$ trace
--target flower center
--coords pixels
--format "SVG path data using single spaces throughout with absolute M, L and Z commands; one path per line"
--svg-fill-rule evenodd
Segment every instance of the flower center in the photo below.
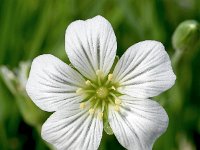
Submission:
M 96 94 L 98 98 L 102 99 L 106 98 L 109 94 L 109 90 L 105 87 L 101 87 L 96 90 Z
M 112 81 L 113 75 L 111 74 L 105 77 L 103 77 L 103 73 L 99 70 L 96 71 L 97 79 L 94 81 L 86 80 L 85 84 L 83 88 L 77 89 L 77 93 L 83 96 L 83 100 L 80 104 L 80 109 L 90 108 L 89 109 L 89 114 L 100 119 L 101 120 L 104 118 L 108 119 L 108 110 L 110 106 L 114 106 L 113 107 L 115 111 L 119 111 L 119 109 L 121 104 L 121 100 L 118 98 L 121 94 L 117 91 L 118 84 Z

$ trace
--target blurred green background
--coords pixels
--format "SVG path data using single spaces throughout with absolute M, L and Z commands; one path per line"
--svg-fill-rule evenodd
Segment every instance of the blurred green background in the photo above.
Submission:
M 137 42 L 148 39 L 161 41 L 165 46 L 173 62 L 173 67 L 176 73 L 177 77 L 176 85 L 170 90 L 155 98 L 166 110 L 169 116 L 169 126 L 166 132 L 158 139 L 154 145 L 154 150 L 196 150 L 200 149 L 200 49 L 198 45 L 200 36 L 199 28 L 193 39 L 193 32 L 187 34 L 186 38 L 192 37 L 188 43 L 183 40 L 184 46 L 180 48 L 172 45 L 172 40 L 173 34 L 179 24 L 184 21 L 189 19 L 200 21 L 200 0 L 0 0 L 0 97 L 0 150 L 20 150 L 25 149 L 32 150 L 47 150 L 52 148 L 41 139 L 40 132 L 41 124 L 45 121 L 49 114 L 46 113 L 37 108 L 27 96 L 24 89 L 31 61 L 35 57 L 41 54 L 49 53 L 54 55 L 68 63 L 64 48 L 64 36 L 66 27 L 74 20 L 91 18 L 97 15 L 102 15 L 110 21 L 116 34 L 118 45 L 118 55 L 121 56 L 127 48 Z M 110 149 L 123 150 L 124 148 L 120 146 L 115 137 L 104 134 L 102 143 L 99 149 L 104 150 Z M 174 38 L 183 38 L 187 30 L 184 29 L 179 36 Z M 186 46 L 187 50 L 183 48 Z

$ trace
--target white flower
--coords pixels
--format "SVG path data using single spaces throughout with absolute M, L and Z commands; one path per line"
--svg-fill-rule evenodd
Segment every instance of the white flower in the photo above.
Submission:
M 43 139 L 52 144 L 59 150 L 93 150 L 98 149 L 102 136 L 104 124 L 108 127 L 112 128 L 113 132 L 121 145 L 130 150 L 151 150 L 154 142 L 166 129 L 168 125 L 168 117 L 164 109 L 156 102 L 149 99 L 170 88 L 174 83 L 176 78 L 172 70 L 170 59 L 163 46 L 160 42 L 154 41 L 146 41 L 140 42 L 130 47 L 120 59 L 115 66 L 113 65 L 115 59 L 117 46 L 115 34 L 109 22 L 101 16 L 99 16 L 83 21 L 81 20 L 71 23 L 66 30 L 65 45 L 66 52 L 72 64 L 77 69 L 72 69 L 71 67 L 52 55 L 47 54 L 39 56 L 33 61 L 29 77 L 26 88 L 28 94 L 36 105 L 45 111 L 54 112 L 43 125 L 42 130 L 42 135 Z

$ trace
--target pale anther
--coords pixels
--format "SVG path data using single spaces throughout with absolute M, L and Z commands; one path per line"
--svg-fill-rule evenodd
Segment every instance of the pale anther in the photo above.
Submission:
M 108 76 L 108 80 L 111 81 L 113 77 L 113 74 L 109 74 Z
M 98 115 L 98 117 L 101 121 L 103 118 L 103 112 L 99 112 Z
M 91 109 L 89 109 L 90 116 L 91 115 L 93 115 L 95 111 L 92 107 Z
M 121 104 L 121 100 L 117 98 L 115 100 L 115 104 L 120 105 Z
M 110 88 L 115 91 L 117 89 L 113 86 Z
M 80 89 L 79 87 L 76 91 L 77 94 L 80 94 L 82 91 L 81 87 Z
M 101 70 L 97 70 L 96 73 L 97 76 L 101 76 L 102 75 L 102 71 Z
M 91 85 L 91 81 L 89 80 L 88 80 L 84 83 L 88 86 Z
M 86 103 L 80 103 L 80 109 L 84 109 L 86 105 L 84 104 Z
M 120 106 L 116 105 L 114 106 L 114 110 L 118 112 L 120 108 L 118 107 Z

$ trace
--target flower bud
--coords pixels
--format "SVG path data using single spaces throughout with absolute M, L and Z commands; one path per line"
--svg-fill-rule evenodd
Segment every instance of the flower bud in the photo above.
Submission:
M 5 66 L 0 67 L 0 76 L 10 91 L 14 96 L 19 109 L 23 118 L 26 123 L 37 128 L 40 127 L 47 118 L 49 115 L 49 113 L 47 113 L 39 109 L 30 99 L 27 94 L 25 90 L 26 83 L 28 78 L 28 73 L 30 69 L 30 62 L 21 62 L 19 66 L 19 68 L 14 69 L 14 71 L 11 70 Z
M 200 38 L 200 26 L 198 22 L 194 20 L 189 20 L 182 22 L 176 29 L 173 35 L 172 40 L 173 47 L 175 50 L 187 52 L 185 51 L 191 51 L 193 48 L 194 50 L 199 46 Z
M 109 135 L 112 135 L 113 133 L 112 128 L 111 128 L 109 123 L 107 119 L 104 124 L 104 128 L 103 126 L 105 132 Z

